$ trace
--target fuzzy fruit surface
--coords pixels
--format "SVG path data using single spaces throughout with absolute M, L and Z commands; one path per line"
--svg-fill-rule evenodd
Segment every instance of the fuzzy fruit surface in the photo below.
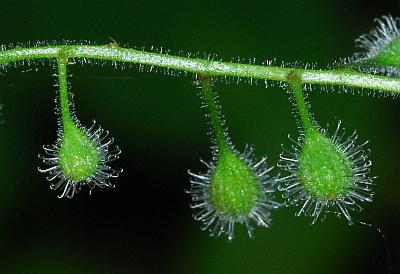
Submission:
M 211 200 L 214 207 L 221 212 L 227 215 L 236 217 L 249 214 L 257 202 L 261 194 L 260 187 L 256 176 L 253 170 L 231 150 L 226 149 L 221 151 L 217 164 L 211 178 L 210 188 L 211 190 Z
M 78 128 L 73 124 L 66 124 L 64 127 L 64 132 L 63 137 L 59 151 L 60 167 L 67 179 L 75 181 L 82 181 L 87 179 L 95 172 L 98 167 L 99 161 L 99 154 L 95 146 L 82 130 Z
M 326 137 L 316 130 L 312 130 L 306 134 L 299 161 L 299 177 L 301 182 L 308 193 L 315 198 L 325 200 L 333 200 L 341 197 L 348 190 L 352 183 L 352 178 L 353 174 L 350 162 L 344 153 L 339 148 L 337 144 L 331 139 Z
M 375 56 L 370 59 L 369 59 L 364 63 L 378 66 L 390 66 L 398 68 L 400 71 L 400 37 L 398 37 L 391 42 L 385 47 L 378 52 Z

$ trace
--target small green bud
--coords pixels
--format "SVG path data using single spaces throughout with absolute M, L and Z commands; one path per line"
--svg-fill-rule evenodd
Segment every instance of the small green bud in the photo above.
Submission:
M 303 215 L 313 217 L 312 223 L 316 222 L 321 214 L 327 212 L 333 212 L 338 216 L 343 215 L 352 224 L 352 218 L 349 211 L 362 210 L 358 202 L 371 202 L 373 194 L 371 188 L 374 178 L 367 176 L 370 170 L 371 162 L 368 158 L 369 151 L 364 151 L 363 147 L 366 143 L 359 145 L 356 144 L 357 135 L 354 133 L 344 140 L 344 133 L 340 133 L 340 121 L 332 137 L 328 136 L 324 130 L 310 129 L 304 132 L 302 137 L 295 141 L 294 152 L 286 151 L 280 155 L 280 159 L 279 166 L 292 174 L 282 179 L 283 183 L 278 189 L 284 192 L 283 197 L 287 200 L 289 205 L 295 205 L 302 204 L 297 216 Z
M 306 134 L 299 160 L 299 179 L 303 184 L 306 191 L 312 196 L 325 200 L 334 200 L 343 196 L 351 186 L 353 174 L 350 163 L 346 156 L 332 139 L 328 138 L 318 131 L 314 130 Z
M 228 150 L 221 153 L 211 178 L 210 185 L 211 202 L 217 210 L 227 215 L 238 217 L 240 216 L 249 214 L 262 194 L 260 188 L 256 175 L 251 168 L 231 151 Z
M 96 170 L 100 162 L 100 155 L 95 145 L 82 130 L 71 123 L 71 125 L 65 126 L 64 134 L 59 149 L 59 160 L 60 168 L 66 178 L 76 181 L 82 181 L 88 179 Z
M 234 238 L 234 227 L 236 223 L 245 224 L 250 238 L 253 234 L 253 229 L 250 224 L 250 220 L 254 221 L 260 226 L 267 227 L 271 224 L 270 210 L 280 205 L 273 201 L 271 195 L 276 189 L 276 178 L 269 179 L 268 173 L 271 169 L 266 166 L 266 156 L 257 162 L 252 159 L 253 148 L 246 148 L 242 155 L 234 149 L 224 125 L 223 118 L 217 100 L 217 94 L 212 91 L 212 83 L 208 77 L 199 76 L 198 83 L 201 87 L 203 92 L 201 96 L 204 105 L 208 110 L 208 115 L 212 128 L 213 162 L 209 164 L 202 162 L 209 168 L 205 174 L 188 173 L 192 176 L 190 190 L 186 191 L 193 197 L 191 207 L 200 209 L 193 217 L 203 223 L 202 230 L 210 229 L 212 236 L 219 236 L 223 233 L 227 233 L 229 241 Z
M 400 18 L 393 18 L 390 14 L 374 20 L 378 23 L 377 27 L 370 32 L 359 37 L 356 41 L 356 46 L 364 50 L 364 52 L 358 53 L 355 54 L 353 60 L 348 65 L 350 68 L 354 68 L 363 71 L 376 74 L 380 74 L 397 77 L 400 77 Z
M 65 55 L 61 54 L 57 59 L 58 69 L 58 75 L 59 97 L 57 101 L 57 112 L 60 114 L 59 123 L 58 139 L 55 145 L 43 146 L 47 156 L 38 155 L 44 164 L 51 167 L 43 169 L 39 168 L 40 172 L 49 174 L 45 179 L 50 182 L 58 180 L 50 185 L 51 190 L 62 189 L 62 193 L 57 197 L 62 198 L 64 197 L 71 198 L 85 185 L 89 186 L 90 192 L 96 186 L 102 188 L 115 186 L 108 180 L 113 177 L 118 177 L 122 170 L 118 171 L 108 166 L 107 164 L 119 158 L 121 152 L 118 147 L 111 149 L 113 142 L 113 138 L 108 138 L 108 131 L 104 131 L 101 127 L 95 128 L 95 123 L 88 129 L 80 125 L 79 121 L 73 112 L 74 107 L 71 101 L 72 94 L 68 91 L 67 70 L 68 61 Z
M 192 177 L 191 182 L 191 189 L 187 192 L 192 195 L 192 202 L 191 207 L 201 210 L 193 217 L 203 223 L 203 230 L 209 229 L 212 236 L 218 237 L 223 233 L 227 233 L 229 241 L 234 238 L 234 227 L 236 223 L 245 224 L 250 237 L 253 237 L 253 229 L 250 223 L 251 220 L 263 227 L 269 227 L 271 223 L 270 213 L 271 209 L 277 208 L 281 205 L 274 201 L 272 194 L 276 189 L 277 178 L 269 178 L 268 172 L 272 169 L 267 166 L 265 157 L 257 162 L 252 159 L 253 148 L 246 148 L 243 154 L 239 154 L 232 149 L 223 149 L 218 155 L 213 163 L 204 163 L 208 169 L 205 174 L 197 174 L 189 172 Z
M 64 124 L 63 130 L 60 133 L 60 137 L 55 145 L 43 146 L 47 156 L 39 156 L 43 163 L 51 167 L 43 169 L 39 168 L 40 172 L 48 174 L 47 181 L 59 180 L 51 184 L 51 190 L 62 189 L 62 193 L 57 197 L 62 198 L 64 197 L 71 198 L 85 185 L 89 186 L 91 191 L 95 186 L 102 188 L 115 186 L 108 179 L 118 177 L 122 170 L 115 170 L 106 164 L 119 158 L 121 151 L 118 147 L 112 148 L 113 138 L 108 138 L 108 132 L 103 130 L 101 127 L 95 128 L 95 121 L 89 129 L 77 125 L 71 121 Z

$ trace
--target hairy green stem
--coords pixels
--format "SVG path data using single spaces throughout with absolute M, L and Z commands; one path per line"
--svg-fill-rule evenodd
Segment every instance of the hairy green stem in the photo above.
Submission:
M 64 129 L 66 125 L 73 124 L 73 120 L 71 116 L 68 91 L 67 71 L 67 67 L 68 59 L 65 55 L 61 54 L 57 57 L 58 73 L 59 96 L 60 103 L 59 108 L 60 106 L 61 119 Z
M 305 132 L 307 132 L 314 129 L 313 122 L 312 118 L 305 101 L 302 89 L 302 85 L 301 78 L 294 72 L 293 72 L 288 75 L 288 79 L 293 95 L 294 99 L 296 103 L 297 109 L 299 113 L 302 124 Z
M 50 59 L 57 58 L 62 53 L 68 59 L 84 59 L 105 60 L 117 62 L 131 63 L 171 69 L 180 71 L 184 71 L 207 76 L 238 77 L 268 80 L 287 82 L 287 77 L 290 72 L 295 71 L 301 79 L 303 84 L 338 85 L 384 91 L 389 92 L 400 93 L 400 79 L 374 75 L 346 70 L 316 70 L 255 65 L 215 61 L 203 59 L 174 56 L 166 54 L 149 52 L 128 48 L 119 47 L 114 44 L 100 46 L 86 45 L 70 45 L 48 46 L 25 48 L 18 47 L 14 49 L 0 51 L 0 65 L 6 65 L 14 62 L 41 59 Z
M 209 78 L 200 75 L 201 79 L 200 79 L 203 92 L 204 99 L 207 106 L 214 135 L 217 147 L 218 147 L 219 151 L 224 151 L 229 148 L 227 138 L 223 127 L 223 123 L 221 119 L 221 115 L 216 102 L 216 98 L 212 88 L 212 85 Z

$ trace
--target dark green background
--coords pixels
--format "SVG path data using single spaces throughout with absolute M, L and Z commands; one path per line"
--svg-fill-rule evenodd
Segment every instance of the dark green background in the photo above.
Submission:
M 326 221 L 310 226 L 310 219 L 293 217 L 295 208 L 277 210 L 273 215 L 273 225 L 270 229 L 256 230 L 256 239 L 248 239 L 244 230 L 239 229 L 236 240 L 229 244 L 225 238 L 211 239 L 191 217 L 189 198 L 183 191 L 189 187 L 187 169 L 203 171 L 199 158 L 210 159 L 208 130 L 191 77 L 171 77 L 160 74 L 138 72 L 137 68 L 116 70 L 110 66 L 82 66 L 78 64 L 71 67 L 73 92 L 76 96 L 77 115 L 86 126 L 93 118 L 110 131 L 123 151 L 122 159 L 113 165 L 125 169 L 115 190 L 97 190 L 91 197 L 85 190 L 71 200 L 59 200 L 37 169 L 42 144 L 52 144 L 56 138 L 56 118 L 54 114 L 55 79 L 51 65 L 14 68 L 0 76 L 0 103 L 5 104 L 3 115 L 7 123 L 0 128 L 0 273 L 14 274 L 117 273 L 387 273 L 388 267 L 383 241 L 376 230 L 360 225 L 348 226 L 345 220 L 329 215 Z M 319 0 L 294 1 L 154 1 L 2 1 L 0 5 L 1 44 L 69 39 L 74 40 L 84 39 L 101 44 L 109 43 L 109 35 L 124 45 L 168 48 L 172 53 L 180 51 L 214 53 L 224 60 L 239 56 L 245 59 L 255 57 L 258 63 L 269 59 L 318 63 L 322 68 L 341 57 L 350 56 L 354 50 L 353 41 L 359 34 L 367 32 L 373 25 L 372 18 L 389 13 L 399 16 L 399 1 L 325 1 Z M 393 273 L 399 273 L 400 245 L 399 162 L 400 147 L 399 100 L 332 93 L 320 93 L 317 88 L 308 96 L 320 125 L 330 124 L 332 129 L 340 118 L 348 131 L 357 130 L 362 141 L 369 139 L 373 164 L 372 174 L 377 176 L 374 202 L 354 218 L 379 226 L 386 235 L 392 261 Z M 276 87 L 265 89 L 264 85 L 229 84 L 217 83 L 217 87 L 232 138 L 240 150 L 247 144 L 255 144 L 257 156 L 268 154 L 270 164 L 276 163 L 282 144 L 290 145 L 286 134 L 298 134 L 286 92 Z

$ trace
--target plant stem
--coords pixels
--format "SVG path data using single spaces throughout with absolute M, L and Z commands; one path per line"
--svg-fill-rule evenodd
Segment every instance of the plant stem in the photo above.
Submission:
M 312 118 L 305 101 L 302 89 L 302 83 L 300 77 L 294 72 L 293 72 L 288 75 L 288 79 L 296 104 L 304 130 L 304 132 L 307 132 L 314 129 L 313 122 Z
M 201 86 L 203 91 L 204 100 L 206 104 L 208 109 L 208 113 L 210 117 L 210 121 L 214 135 L 215 140 L 215 144 L 216 144 L 219 152 L 225 152 L 229 147 L 228 143 L 227 136 L 224 129 L 221 115 L 218 105 L 216 101 L 217 100 L 216 96 L 218 96 L 213 92 L 212 85 L 209 78 L 200 75 Z
M 71 45 L 49 46 L 42 46 L 27 48 L 22 48 L 18 47 L 14 49 L 0 51 L 0 65 L 6 65 L 20 61 L 27 61 L 39 59 L 50 59 L 57 58 L 61 53 L 65 55 L 67 59 L 87 59 L 100 60 L 147 65 L 148 66 L 166 68 L 179 71 L 183 71 L 208 76 L 219 76 L 260 79 L 287 82 L 287 77 L 290 72 L 295 71 L 301 79 L 303 84 L 338 85 L 369 89 L 389 92 L 400 93 L 400 79 L 374 75 L 346 70 L 315 70 L 244 64 L 227 62 L 213 61 L 204 59 L 175 56 L 161 53 L 148 52 L 129 48 L 124 48 L 112 45 Z
M 58 72 L 58 76 L 59 94 L 60 106 L 59 104 L 60 109 L 62 125 L 65 131 L 65 127 L 71 124 L 73 124 L 73 120 L 71 116 L 69 98 L 68 91 L 67 72 L 67 68 L 68 58 L 62 54 L 60 54 L 57 58 Z

